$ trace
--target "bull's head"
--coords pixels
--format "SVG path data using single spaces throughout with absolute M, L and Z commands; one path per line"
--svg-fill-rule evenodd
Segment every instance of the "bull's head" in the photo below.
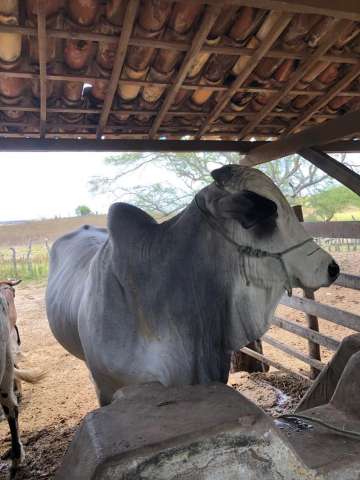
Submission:
M 317 245 L 306 232 L 287 201 L 271 179 L 258 170 L 234 165 L 229 165 L 211 172 L 216 183 L 202 191 L 199 199 L 206 210 L 216 222 L 216 227 L 222 229 L 225 235 L 237 245 L 249 248 L 247 254 L 239 248 L 239 254 L 242 256 L 246 279 L 256 285 L 269 286 L 276 283 L 281 283 L 288 289 L 299 287 L 314 289 L 324 286 L 329 286 L 338 276 L 339 268 L 331 256 Z

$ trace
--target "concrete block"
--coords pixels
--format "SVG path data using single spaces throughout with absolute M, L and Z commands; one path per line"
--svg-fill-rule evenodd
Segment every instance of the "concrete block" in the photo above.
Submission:
M 249 479 L 276 480 L 315 479 L 315 473 L 308 470 L 297 456 L 290 445 L 262 410 L 233 389 L 221 384 L 217 384 L 166 388 L 156 383 L 123 388 L 118 391 L 112 404 L 87 415 L 77 433 L 56 476 L 56 480 L 132 480 L 136 479 L 157 480 L 222 480 Z

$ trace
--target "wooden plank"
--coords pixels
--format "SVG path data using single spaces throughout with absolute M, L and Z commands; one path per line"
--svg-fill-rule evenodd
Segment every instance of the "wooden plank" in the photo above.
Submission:
M 300 360 L 301 361 L 310 365 L 319 371 L 321 371 L 325 365 L 321 362 L 317 360 L 311 358 L 303 354 L 297 350 L 270 336 L 266 335 L 262 337 L 262 341 L 282 351 L 291 356 Z
M 54 108 L 48 107 L 47 112 L 78 113 L 101 113 L 101 109 L 90 109 L 67 107 L 69 108 Z M 110 113 L 122 113 L 132 115 L 157 114 L 159 110 L 141 110 L 137 109 L 133 110 L 121 109 L 115 109 L 110 111 Z M 22 111 L 28 111 L 39 112 L 40 108 L 30 107 L 16 106 L 0 105 L 0 111 L 7 111 L 11 110 Z M 182 116 L 186 115 L 191 116 L 206 116 L 207 112 L 205 111 L 201 111 L 197 112 L 191 111 L 169 110 L 169 114 L 177 116 Z M 245 116 L 254 118 L 256 114 L 254 113 L 236 112 L 230 111 L 223 113 L 228 113 L 237 117 L 241 117 Z M 296 114 L 282 112 L 278 114 L 268 115 L 272 117 L 294 118 Z M 355 152 L 360 148 L 360 141 L 352 147 L 349 145 L 348 151 Z M 321 115 L 314 116 L 314 118 L 323 119 L 334 118 L 334 115 Z M 343 145 L 341 145 L 341 150 L 338 146 L 330 151 L 344 152 Z M 265 142 L 253 142 L 254 147 L 264 143 Z M 51 80 L 49 75 L 47 80 Z M 327 152 L 331 150 L 323 150 Z
M 270 112 L 277 106 L 282 99 L 286 97 L 289 93 L 297 84 L 319 60 L 327 51 L 349 27 L 352 23 L 347 20 L 335 20 L 332 26 L 324 37 L 322 41 L 316 49 L 299 67 L 291 76 L 289 80 L 280 93 L 273 96 L 258 114 L 258 116 L 245 127 L 241 131 L 239 135 L 239 139 L 251 133 L 254 129 L 267 115 Z
M 83 83 L 93 83 L 100 79 L 105 79 L 102 77 L 85 75 L 53 74 L 48 74 L 46 79 L 54 81 L 67 81 Z M 145 80 L 125 79 L 119 79 L 119 84 L 140 86 L 145 87 L 163 87 L 165 88 L 173 84 L 170 82 L 161 82 Z M 181 87 L 187 90 L 196 90 L 199 88 L 205 88 L 210 91 L 214 91 L 224 92 L 228 91 L 228 87 L 220 85 L 206 85 L 198 83 L 188 83 L 184 82 Z M 31 72 L 8 71 L 4 70 L 0 72 L 0 77 L 15 78 L 39 79 L 39 74 Z M 235 92 L 254 93 L 279 93 L 281 89 L 262 87 L 240 87 Z M 293 89 L 290 93 L 291 95 L 318 96 L 323 96 L 325 91 L 317 90 L 303 90 Z M 338 96 L 355 97 L 360 96 L 360 91 L 344 91 L 339 93 Z M 324 118 L 332 118 L 336 114 L 324 114 Z M 229 109 L 229 113 L 236 115 L 239 113 Z M 292 112 L 288 113 L 291 117 L 296 117 L 297 113 L 289 114 Z M 255 116 L 256 113 L 246 112 L 246 114 Z M 282 116 L 283 112 L 278 112 L 276 116 Z
M 335 282 L 336 285 L 351 289 L 358 290 L 360 290 L 360 276 L 350 275 L 352 274 L 341 273 Z M 360 234 L 360 224 L 359 226 L 359 236 Z
M 47 54 L 46 23 L 45 6 L 45 0 L 37 0 L 37 26 L 38 48 L 39 61 L 40 77 L 40 137 L 44 137 L 46 130 L 46 121 L 47 115 L 46 111 L 47 103 L 47 86 L 46 82 Z
M 92 141 L 86 145 L 85 143 L 80 144 L 76 137 L 81 136 L 85 136 L 83 132 L 73 132 L 74 141 L 64 143 L 61 142 L 56 144 L 45 141 L 42 143 L 28 141 L 25 137 L 34 135 L 38 137 L 38 132 L 31 132 L 11 134 L 5 132 L 0 135 L 20 139 L 15 143 L 4 138 L 0 142 L 0 151 L 48 151 L 61 148 L 64 151 L 91 151 L 93 148 L 96 151 L 128 151 L 154 151 L 199 152 L 203 151 L 212 152 L 237 152 L 245 154 L 251 150 L 269 142 L 228 141 L 212 140 L 203 140 L 199 141 L 187 140 L 168 140 L 140 141 L 129 140 L 132 138 L 139 137 L 138 133 L 133 136 L 128 134 L 129 142 L 113 140 L 102 141 L 96 142 Z M 360 222 L 305 222 L 304 226 L 312 236 L 331 238 L 359 238 L 360 226 Z M 348 151 L 355 151 L 360 152 L 360 142 L 354 142 L 357 144 L 352 149 L 352 143 L 341 142 L 341 152 L 345 148 L 342 144 L 349 145 Z M 328 146 L 329 151 L 339 151 L 335 143 Z M 63 109 L 49 108 L 48 112 L 63 111 Z M 31 109 L 31 111 L 39 111 L 39 109 Z M 117 135 L 115 138 L 124 138 Z M 75 109 L 65 111 L 77 111 Z
M 321 145 L 322 152 L 323 151 L 329 153 L 360 153 L 360 141 L 354 140 L 346 140 L 344 141 L 340 141 L 334 142 L 327 144 Z
M 306 230 L 310 235 L 314 237 L 327 238 L 349 238 L 360 239 L 360 221 L 337 221 L 335 222 L 304 222 L 303 225 Z
M 320 348 L 318 344 L 309 340 L 308 343 L 308 349 L 310 358 L 320 361 L 321 359 Z M 309 329 L 319 333 L 319 325 L 317 317 L 312 315 L 305 314 L 308 326 Z M 304 221 L 302 205 L 296 205 L 292 207 L 299 221 L 299 222 L 303 223 Z M 315 299 L 313 290 L 303 289 L 304 297 L 314 300 Z M 310 377 L 313 381 L 318 375 L 319 371 L 314 366 L 310 366 Z
M 281 304 L 312 315 L 316 315 L 331 322 L 348 328 L 360 332 L 360 316 L 331 306 L 325 305 L 315 301 L 295 296 L 290 297 L 283 295 L 280 302 Z
M 332 338 L 310 329 L 276 316 L 272 319 L 272 324 L 289 332 L 297 335 L 316 343 L 333 351 L 337 349 L 340 344 L 340 342 Z
M 278 362 L 270 359 L 265 356 L 246 347 L 242 347 L 241 351 L 246 354 L 279 370 L 283 371 L 287 373 L 295 376 L 309 383 L 312 383 L 310 379 L 307 377 L 297 372 L 290 369 Z
M 293 17 L 293 14 L 288 14 L 280 13 L 275 23 L 263 40 L 252 57 L 248 57 L 247 64 L 228 89 L 221 97 L 212 113 L 208 117 L 201 128 L 197 137 L 198 138 L 205 134 L 205 133 L 213 122 L 218 118 L 221 113 L 227 106 L 233 96 L 248 78 L 282 33 L 289 24 Z M 270 15 L 275 15 L 274 13 L 270 13 Z
M 28 139 L 20 139 L 16 142 L 5 138 L 0 140 L 0 151 L 8 152 L 15 151 L 107 151 L 111 152 L 130 151 L 138 152 L 145 151 L 158 152 L 162 151 L 191 152 L 213 151 L 242 152 L 246 152 L 251 146 L 251 142 L 214 141 L 169 140 L 165 141 L 161 140 L 147 140 L 143 141 L 139 140 L 120 141 L 114 140 L 89 141 L 85 140 L 63 140 L 59 141 L 46 139 L 40 141 Z M 28 134 L 20 134 L 23 136 Z
M 313 359 L 320 361 L 321 357 L 320 349 L 318 344 L 309 340 L 308 345 L 309 356 Z M 319 324 L 317 316 L 305 313 L 305 315 L 309 329 L 315 332 L 319 332 Z M 315 300 L 314 290 L 304 289 L 304 297 L 311 300 Z M 311 364 L 310 373 L 310 377 L 313 381 L 318 375 L 318 369 Z
M 360 72 L 360 61 L 358 64 L 353 66 L 348 73 L 329 90 L 326 94 L 322 96 L 303 114 L 293 123 L 286 133 L 288 134 L 295 133 L 297 129 L 306 123 L 313 115 L 324 107 L 334 98 L 339 95 L 340 92 L 349 85 L 359 76 Z
M 274 142 L 259 147 L 253 150 L 239 162 L 243 165 L 253 166 L 283 157 L 300 151 L 309 147 L 318 146 L 329 143 L 345 136 L 357 133 L 360 129 L 360 111 L 355 112 L 351 112 L 328 121 L 320 125 L 309 128 L 298 133 L 285 136 Z
M 330 16 L 337 18 L 344 18 L 356 21 L 360 21 L 360 3 L 356 0 L 225 0 L 227 5 L 231 5 L 248 6 L 258 8 L 273 10 L 278 10 L 284 12 L 315 14 Z M 218 3 L 218 0 L 204 0 L 209 4 L 214 4 Z M 202 0 L 192 0 L 201 3 L 203 3 Z M 182 1 L 189 1 L 187 0 L 179 0 Z
M 127 6 L 122 30 L 120 36 L 110 80 L 107 89 L 106 95 L 105 97 L 97 131 L 97 137 L 100 138 L 103 130 L 107 122 L 113 101 L 117 89 L 120 76 L 125 60 L 128 47 L 128 43 L 131 35 L 139 4 L 139 0 L 130 0 Z
M 118 35 L 109 35 L 84 31 L 53 29 L 47 29 L 47 37 L 63 39 L 74 39 L 97 42 L 108 43 L 117 43 L 118 39 Z M 191 47 L 189 43 L 173 41 L 167 41 L 160 39 L 153 39 L 133 37 L 129 39 L 129 45 L 143 47 L 145 46 L 155 48 L 170 50 L 186 51 Z M 220 45 L 204 45 L 202 51 L 213 54 L 221 55 L 240 56 L 251 56 L 255 53 L 255 49 L 244 47 L 235 47 Z M 307 57 L 307 52 L 293 52 L 280 49 L 272 49 L 264 56 L 267 58 L 273 58 L 301 60 Z M 340 55 L 331 54 L 323 56 L 321 60 L 327 63 L 335 63 L 356 64 L 358 61 L 358 55 L 353 54 L 353 56 L 348 55 L 344 54 Z M 28 36 L 36 36 L 37 32 L 36 28 L 5 25 L 0 25 L 0 33 L 18 33 Z
M 315 148 L 307 148 L 299 151 L 300 155 L 333 178 L 337 180 L 357 194 L 360 195 L 360 175 L 325 153 Z M 358 117 L 360 120 L 360 112 L 355 112 L 358 113 Z M 360 129 L 360 124 L 356 127 Z
M 221 6 L 217 5 L 212 7 L 207 8 L 204 15 L 199 29 L 195 35 L 190 48 L 187 52 L 172 87 L 168 91 L 150 131 L 150 139 L 154 138 L 161 124 L 184 81 L 203 45 L 206 40 L 208 35 L 218 16 L 221 11 Z
M 68 82 L 93 83 L 104 77 L 100 77 L 85 75 L 48 74 L 47 79 L 56 82 Z M 168 82 L 158 82 L 146 80 L 135 80 L 119 78 L 119 84 L 128 85 L 136 85 L 140 87 L 163 87 L 165 88 L 173 84 Z M 35 80 L 40 78 L 39 73 L 29 72 L 23 72 L 3 70 L 0 73 L 0 77 L 13 78 L 25 78 Z M 246 93 L 279 93 L 281 90 L 277 88 L 255 87 L 240 87 L 235 91 Z M 299 90 L 295 89 L 290 92 L 291 95 L 300 95 L 317 97 L 325 95 L 322 90 Z M 204 88 L 204 85 L 199 83 L 184 83 L 180 86 L 186 90 L 196 90 L 199 88 Z M 226 92 L 229 88 L 221 85 L 206 85 L 205 88 L 214 92 Z M 360 97 L 360 91 L 342 91 L 337 95 L 341 97 Z M 230 110 L 227 112 L 237 116 L 241 114 L 243 116 L 256 116 L 256 113 L 248 112 L 237 112 Z M 276 116 L 284 116 L 291 118 L 298 116 L 298 113 L 284 112 L 276 112 Z M 320 114 L 319 118 L 333 118 L 336 114 Z M 203 112 L 204 116 L 207 113 Z

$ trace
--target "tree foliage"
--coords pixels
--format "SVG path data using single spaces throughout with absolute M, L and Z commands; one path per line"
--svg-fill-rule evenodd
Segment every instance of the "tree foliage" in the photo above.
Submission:
M 313 211 L 313 212 L 309 219 L 314 220 L 319 217 L 324 221 L 330 221 L 336 213 L 339 213 L 351 207 L 360 208 L 360 197 L 349 189 L 343 186 L 337 186 L 323 191 L 311 196 L 307 199 L 306 203 Z
M 234 152 L 198 152 L 176 153 L 131 152 L 108 157 L 104 160 L 109 167 L 110 176 L 93 178 L 90 183 L 91 192 L 109 194 L 116 200 L 127 201 L 136 205 L 152 214 L 161 215 L 173 213 L 181 209 L 189 202 L 196 192 L 212 181 L 210 173 L 213 169 L 226 164 L 239 162 L 239 154 Z M 293 202 L 301 197 L 317 192 L 321 188 L 329 187 L 333 182 L 324 173 L 298 155 L 293 155 L 289 157 L 262 165 L 259 168 L 272 178 L 288 199 Z M 137 185 L 129 187 L 129 177 L 149 167 L 151 165 L 167 171 L 171 180 L 164 182 L 156 182 L 146 185 Z
M 88 215 L 92 213 L 90 208 L 88 206 L 84 205 L 79 205 L 75 210 L 75 214 L 78 216 L 84 216 Z

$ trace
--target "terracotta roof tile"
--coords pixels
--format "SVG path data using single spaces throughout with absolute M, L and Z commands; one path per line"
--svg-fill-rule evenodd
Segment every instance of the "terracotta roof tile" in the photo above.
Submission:
M 47 33 L 47 75 L 53 76 L 46 81 L 47 107 L 64 111 L 48 112 L 46 126 L 48 133 L 94 134 L 109 85 L 119 38 L 129 0 L 102 1 L 98 0 L 49 0 L 44 2 Z M 103 134 L 148 134 L 165 97 L 177 74 L 205 13 L 205 2 L 173 2 L 166 0 L 141 0 L 109 117 Z M 245 48 L 256 52 L 278 17 L 267 10 L 229 4 L 223 7 L 200 51 L 196 56 L 187 75 L 157 133 L 177 138 L 189 133 L 195 135 L 223 95 L 245 68 L 249 57 L 243 54 Z M 0 91 L 1 133 L 39 133 L 40 109 L 39 50 L 37 38 L 37 0 L 0 2 Z M 276 92 L 282 90 L 294 73 L 321 43 L 334 18 L 319 15 L 298 13 L 294 15 L 288 26 L 231 99 L 226 107 L 209 127 L 208 133 L 221 132 L 226 137 L 235 137 L 256 113 L 265 107 Z M 278 136 L 290 126 L 291 119 L 281 114 L 292 112 L 303 114 L 324 94 L 346 75 L 352 65 L 359 61 L 360 49 L 360 22 L 349 21 L 347 27 L 322 58 L 299 81 L 295 88 L 279 102 L 270 117 L 266 115 L 252 134 Z M 359 101 L 359 82 L 355 81 L 310 118 L 309 123 L 321 120 L 323 115 L 338 115 L 358 107 Z

